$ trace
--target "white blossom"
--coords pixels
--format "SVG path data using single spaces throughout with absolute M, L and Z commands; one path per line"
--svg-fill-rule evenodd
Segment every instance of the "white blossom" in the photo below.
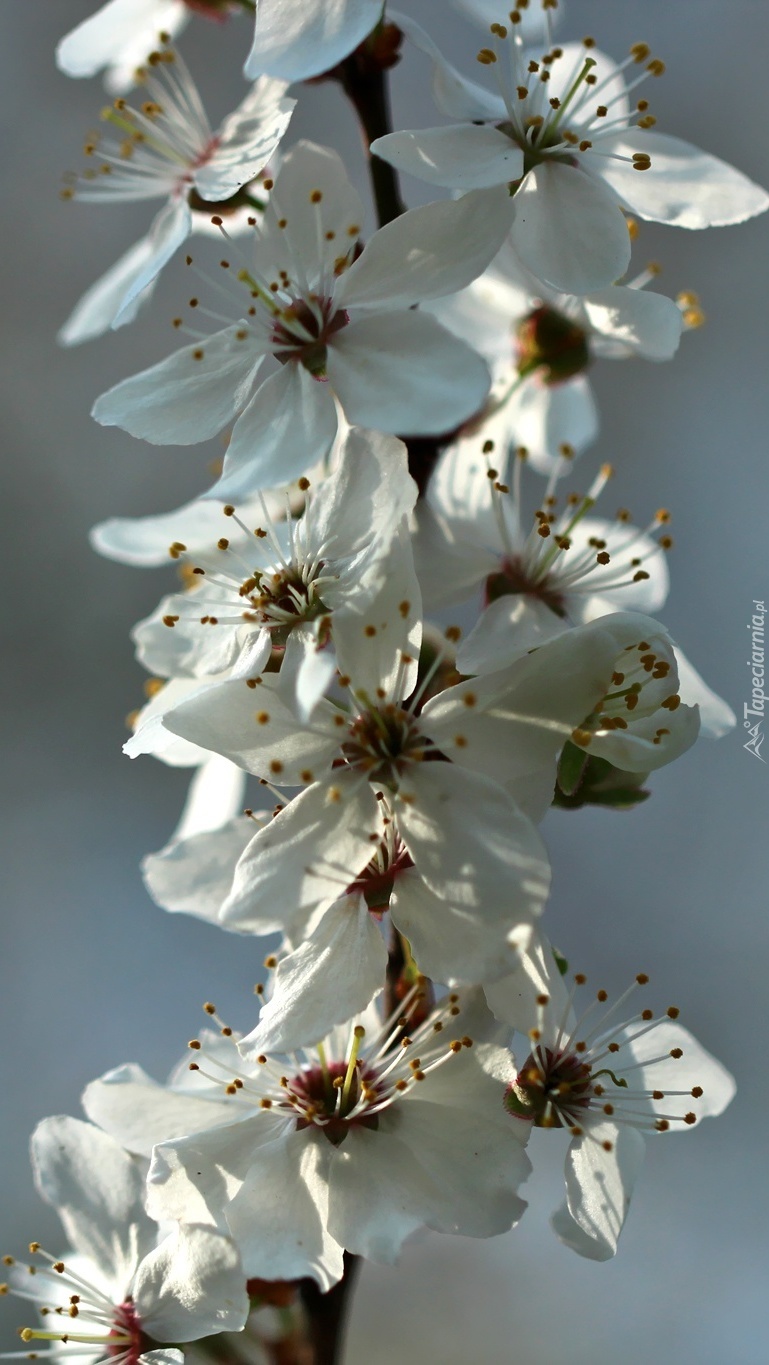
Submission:
M 566 1199 L 551 1221 L 559 1238 L 580 1254 L 600 1262 L 614 1255 L 644 1151 L 644 1135 L 685 1130 L 705 1117 L 721 1114 L 734 1095 L 733 1077 L 676 1021 L 680 1011 L 674 1006 L 656 1017 L 647 1007 L 622 1020 L 625 1002 L 650 979 L 642 972 L 628 990 L 604 1010 L 608 992 L 601 990 L 575 1014 L 575 995 L 586 979 L 578 973 L 569 991 L 548 942 L 542 935 L 511 977 L 486 990 L 493 1013 L 530 1039 L 530 1051 L 507 1093 L 506 1106 L 516 1123 L 547 1129 L 567 1128 L 572 1137 L 566 1157 Z
M 32 1136 L 32 1153 L 36 1182 L 41 1194 L 58 1212 L 75 1254 L 59 1260 L 31 1242 L 32 1264 L 5 1257 L 10 1291 L 34 1303 L 44 1320 L 41 1327 L 21 1329 L 24 1342 L 51 1344 L 39 1354 L 62 1361 L 69 1355 L 88 1363 L 115 1361 L 133 1365 L 181 1365 L 183 1354 L 173 1346 L 228 1330 L 240 1331 L 250 1311 L 242 1266 L 232 1241 L 213 1227 L 188 1224 L 158 1241 L 158 1227 L 144 1211 L 144 1165 L 127 1154 L 115 1139 L 97 1127 L 66 1117 L 44 1119 Z
M 444 127 L 390 133 L 374 142 L 373 151 L 396 167 L 430 183 L 466 191 L 507 184 L 515 191 L 510 201 L 511 239 L 518 255 L 533 275 L 562 292 L 580 294 L 605 287 L 624 275 L 630 258 L 630 243 L 623 210 L 656 222 L 695 229 L 740 222 L 768 209 L 769 195 L 733 167 L 679 139 L 650 131 L 655 121 L 644 99 L 632 111 L 628 96 L 647 78 L 663 75 L 665 68 L 645 43 L 634 44 L 627 59 L 617 67 L 589 38 L 582 44 L 548 45 L 544 52 L 525 51 L 513 11 L 508 24 L 492 24 L 491 46 L 482 48 L 477 59 L 495 78 L 491 90 L 467 80 L 445 60 L 433 41 L 413 21 L 397 18 L 406 35 L 432 59 L 434 95 L 440 110 L 456 121 Z M 636 73 L 627 85 L 624 73 L 635 66 Z
M 404 518 L 412 511 L 418 491 L 408 472 L 406 448 L 397 439 L 354 429 L 346 436 L 335 471 L 314 488 L 306 478 L 300 481 L 306 501 L 301 518 L 273 523 L 265 503 L 258 526 L 252 531 L 231 505 L 225 508 L 229 523 L 241 533 L 236 541 L 221 536 L 206 556 L 190 560 L 179 541 L 173 552 L 191 568 L 190 589 L 164 598 L 152 615 L 133 629 L 139 659 L 150 671 L 168 677 L 219 675 L 248 677 L 263 670 L 272 649 L 282 650 L 291 631 L 300 630 L 309 644 L 297 684 L 307 714 L 334 674 L 337 656 L 342 669 L 348 668 L 348 653 L 357 649 L 360 632 L 372 623 L 397 622 L 397 635 L 391 642 L 393 660 L 398 646 L 418 652 L 421 633 L 418 590 Z M 413 604 L 404 618 L 396 608 L 406 598 Z
M 337 401 L 349 423 L 395 433 L 422 434 L 450 429 L 481 406 L 489 387 L 488 369 L 477 355 L 412 304 L 462 288 L 488 264 L 504 238 L 506 206 L 497 193 L 414 209 L 375 233 L 359 256 L 362 207 L 336 153 L 302 142 L 286 157 L 256 235 L 253 263 L 238 272 L 236 301 L 241 321 L 181 350 L 156 366 L 121 383 L 97 400 L 92 415 L 104 425 L 116 425 L 154 443 L 196 444 L 235 421 L 222 472 L 211 496 L 237 499 L 292 480 L 329 452 L 338 429 Z M 262 382 L 260 368 L 269 355 L 278 365 Z
M 290 81 L 308 79 L 333 68 L 366 38 L 381 20 L 384 7 L 383 0 L 258 0 L 253 45 L 245 66 L 245 74 L 251 78 L 264 73 Z
M 58 336 L 63 344 L 76 344 L 133 320 L 161 270 L 193 231 L 211 231 L 211 213 L 233 218 L 232 231 L 247 229 L 247 214 L 264 208 L 268 197 L 261 176 L 288 127 L 296 101 L 286 97 L 286 83 L 265 77 L 255 83 L 240 105 L 216 131 L 212 130 L 196 87 L 180 55 L 163 44 L 149 55 L 146 66 L 138 74 L 145 100 L 134 108 L 122 97 L 101 113 L 115 135 L 105 142 L 97 133 L 85 143 L 90 167 L 63 190 L 64 196 L 84 202 L 117 203 L 163 198 L 165 202 L 146 235 L 85 293 Z
M 226 1227 L 239 1248 L 247 1276 L 288 1279 L 311 1275 L 325 1290 L 342 1276 L 342 1249 L 380 1261 L 394 1261 L 405 1238 L 418 1227 L 485 1238 L 510 1228 L 525 1208 L 516 1191 L 530 1169 L 524 1149 L 526 1130 L 512 1125 L 503 1108 L 504 1081 L 512 1079 L 511 1063 L 498 1046 L 484 1042 L 494 1024 L 478 997 L 450 997 L 425 1017 L 422 988 L 417 985 L 391 1018 L 381 1021 L 373 1010 L 349 1028 L 336 1030 L 316 1048 L 290 1057 L 257 1055 L 224 1024 L 220 1036 L 205 1034 L 193 1041 L 192 1076 L 183 1062 L 166 1091 L 134 1068 L 121 1068 L 89 1086 L 83 1099 L 88 1114 L 133 1151 L 152 1154 L 147 1203 L 154 1216 Z
M 191 12 L 186 0 L 107 0 L 106 4 L 79 24 L 60 41 L 56 50 L 57 67 L 71 77 L 90 77 L 104 70 L 106 87 L 115 94 L 124 93 L 135 81 L 135 74 L 157 42 L 159 33 L 164 32 L 172 38 L 178 35 L 186 24 Z M 201 0 L 201 10 L 207 1 Z M 217 1 L 212 0 L 212 9 Z
M 490 269 L 460 293 L 430 306 L 443 325 L 473 345 L 490 365 L 494 383 L 484 410 L 466 425 L 469 432 L 493 439 L 502 453 L 511 445 L 526 448 L 531 465 L 544 474 L 564 470 L 563 448 L 577 454 L 590 445 L 598 433 L 598 414 L 588 374 L 595 360 L 640 358 L 660 362 L 676 354 L 683 325 L 694 326 L 703 318 L 694 296 L 688 291 L 678 302 L 645 288 L 655 276 L 655 265 L 623 285 L 615 285 L 580 296 L 559 293 L 530 276 L 507 243 Z

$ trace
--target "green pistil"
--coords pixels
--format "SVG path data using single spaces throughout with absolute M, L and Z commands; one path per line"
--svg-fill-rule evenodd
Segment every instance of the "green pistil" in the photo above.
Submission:
M 591 69 L 597 64 L 595 59 L 586 56 L 584 65 L 557 111 L 555 117 L 545 125 L 547 136 L 551 137 L 557 129 L 579 88 L 584 82 Z

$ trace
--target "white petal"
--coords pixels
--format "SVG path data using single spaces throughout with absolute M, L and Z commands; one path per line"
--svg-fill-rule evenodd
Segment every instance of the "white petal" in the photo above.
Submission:
M 69 1241 L 77 1252 L 95 1262 L 109 1279 L 118 1297 L 127 1291 L 138 1262 L 155 1245 L 156 1229 L 143 1211 L 144 1179 L 139 1166 L 111 1136 L 90 1124 L 64 1116 L 45 1119 L 36 1128 L 30 1141 L 36 1184 L 43 1198 L 57 1210 Z
M 618 646 L 618 629 L 604 628 L 604 622 L 617 622 L 617 617 L 605 617 L 596 623 L 574 629 L 550 641 L 503 670 L 451 687 L 426 704 L 420 723 L 442 751 L 458 762 L 506 784 L 523 805 L 539 779 L 553 781 L 555 758 L 573 729 L 581 723 L 606 693 L 618 653 L 627 641 L 626 635 Z M 648 618 L 628 616 L 627 632 Z M 458 734 L 465 742 L 456 743 Z
M 182 767 L 196 766 L 205 761 L 209 756 L 204 749 L 177 736 L 164 723 L 166 713 L 186 700 L 211 686 L 210 680 L 190 679 L 170 679 L 139 712 L 134 733 L 123 747 L 123 753 L 132 758 L 145 754 L 150 754 L 171 766 Z
M 277 280 L 284 269 L 292 280 L 296 278 L 298 262 L 305 279 L 325 293 L 334 277 L 334 266 L 340 252 L 347 252 L 359 236 L 364 219 L 363 203 L 349 180 L 344 163 L 336 151 L 302 139 L 293 147 L 284 160 L 262 220 L 261 231 L 257 241 L 258 263 L 261 279 Z M 316 191 L 321 193 L 320 201 L 310 200 L 310 194 Z
M 390 696 L 400 680 L 399 695 L 405 697 L 410 695 L 416 683 L 422 635 L 421 595 L 414 565 L 410 538 L 404 519 L 399 535 L 394 539 L 389 554 L 380 561 L 382 587 L 370 602 L 351 603 L 351 608 L 334 616 L 332 628 L 341 670 L 355 679 L 355 685 L 374 697 L 380 688 Z M 404 666 L 403 655 L 412 661 Z
M 668 360 L 677 352 L 683 325 L 682 313 L 673 299 L 645 290 L 613 286 L 604 290 L 594 292 L 582 301 L 590 325 L 603 336 L 608 337 L 648 360 Z
M 261 1147 L 239 1193 L 227 1209 L 227 1218 L 231 1232 L 240 1247 L 247 1275 L 271 1279 L 275 1277 L 288 1280 L 311 1275 L 324 1292 L 341 1278 L 343 1271 L 343 1249 L 328 1231 L 328 1169 L 334 1150 L 321 1133 L 311 1129 L 293 1133 Z
M 304 80 L 334 67 L 367 37 L 382 16 L 381 0 L 260 0 L 257 15 L 254 42 L 245 67 L 245 75 L 252 78 L 264 72 L 292 81 Z
M 555 1028 L 569 1027 L 569 1005 L 566 985 L 553 954 L 552 948 L 544 933 L 535 927 L 528 947 L 520 952 L 514 971 L 504 978 L 484 987 L 486 999 L 496 1018 L 506 1022 L 513 1029 L 527 1036 L 538 1015 L 537 996 L 547 995 L 550 1001 L 545 1017 L 546 1025 L 555 1020 Z M 548 1035 L 544 1042 L 552 1041 Z
M 267 933 L 284 927 L 292 938 L 303 933 L 306 922 L 319 906 L 334 903 L 371 858 L 371 834 L 379 829 L 376 801 L 369 785 L 350 773 L 335 775 L 332 800 L 328 783 L 316 783 L 292 801 L 254 837 L 237 864 L 231 893 L 222 908 L 222 923 L 245 932 Z
M 627 131 L 609 139 L 601 139 L 600 149 L 631 158 L 635 152 L 647 152 L 652 162 L 650 170 L 637 172 L 629 165 L 613 160 L 594 157 L 596 171 L 614 190 L 624 205 L 644 219 L 694 229 L 739 223 L 766 211 L 769 206 L 769 194 L 732 166 L 684 141 L 664 134 L 646 131 L 640 134 Z
M 384 307 L 389 310 L 408 307 L 414 303 L 437 298 L 463 288 L 486 268 L 499 249 L 509 230 L 512 217 L 511 202 L 506 190 L 491 190 L 465 195 L 458 200 L 436 202 L 407 212 L 374 234 L 356 263 L 342 277 L 334 298 L 344 307 Z
M 238 1045 L 242 1055 L 252 1061 L 262 1052 L 290 1052 L 301 1047 L 313 1045 L 326 1036 L 334 1026 L 344 1023 L 366 1008 L 384 983 L 388 955 L 382 934 L 362 895 L 352 895 L 336 901 L 326 912 L 311 937 L 280 961 L 274 980 L 272 997 L 262 1008 L 258 1026 Z
M 352 427 L 345 436 L 337 466 L 316 490 L 309 511 L 308 544 L 329 559 L 350 557 L 368 549 L 384 555 L 398 529 L 402 518 L 413 511 L 418 493 L 417 486 L 408 472 L 408 455 L 405 445 L 392 436 Z M 341 581 L 329 587 L 329 597 L 324 590 L 324 600 L 335 609 L 344 601 L 353 606 L 360 591 L 360 581 L 358 577 L 354 585 Z M 344 506 L 344 517 L 340 518 L 339 508 Z
M 631 1025 L 624 1031 L 628 1041 L 617 1058 L 619 1069 L 633 1061 L 643 1064 L 631 1073 L 631 1084 L 654 1091 L 665 1091 L 664 1100 L 649 1100 L 649 1111 L 681 1116 L 694 1111 L 698 1118 L 721 1115 L 737 1092 L 734 1078 L 719 1061 L 708 1052 L 691 1033 L 679 1024 L 664 1020 L 635 1041 L 633 1037 L 634 1030 Z M 671 1123 L 670 1132 L 686 1132 L 689 1125 Z M 690 1092 L 692 1088 L 702 1088 L 702 1095 L 694 1098 Z M 683 1056 L 672 1056 L 680 1050 Z M 684 1094 L 668 1093 L 684 1090 Z
M 563 444 L 569 444 L 576 454 L 580 454 L 597 438 L 599 426 L 598 411 L 589 381 L 583 375 L 550 387 L 533 375 L 521 388 L 508 405 L 508 418 L 515 434 L 515 442 L 527 448 L 529 465 L 539 473 L 548 474 L 564 469 L 560 450 Z
M 127 1151 L 148 1157 L 156 1143 L 212 1126 L 230 1123 L 232 1116 L 232 1105 L 217 1100 L 174 1093 L 160 1085 L 135 1064 L 126 1064 L 110 1071 L 86 1087 L 82 1097 L 83 1107 L 89 1119 L 118 1141 Z
M 61 345 L 74 345 L 98 337 L 117 324 L 116 319 L 120 313 L 120 326 L 133 321 L 142 303 L 148 300 L 152 291 L 150 286 L 159 271 L 153 271 L 149 283 L 144 283 L 140 291 L 133 290 L 131 306 L 126 306 L 127 292 L 136 279 L 143 278 L 157 251 L 150 235 L 139 241 L 84 294 L 59 332 L 57 338 Z
M 387 134 L 372 143 L 372 152 L 396 168 L 432 185 L 461 190 L 475 190 L 506 186 L 522 176 L 524 165 L 523 152 L 507 135 L 491 125 L 460 124 L 421 130 L 406 130 Z M 508 222 L 512 215 L 506 190 L 508 201 Z
M 214 1333 L 243 1330 L 250 1306 L 245 1286 L 245 1277 L 237 1251 L 229 1239 L 210 1228 L 181 1225 L 144 1259 L 138 1271 L 133 1290 L 133 1297 L 144 1328 L 155 1340 L 179 1342 L 194 1341 Z
M 568 623 L 554 613 L 546 604 L 527 594 L 508 594 L 491 602 L 457 651 L 457 667 L 466 675 L 485 674 L 506 667 L 516 659 L 561 634 L 569 628 Z
M 211 157 L 194 175 L 195 187 L 204 200 L 225 200 L 262 172 L 288 127 L 297 101 L 285 97 L 286 84 L 263 76 L 256 83 L 237 109 L 225 119 L 217 135 L 217 146 Z
M 255 348 L 252 339 L 238 340 L 245 327 L 233 326 L 180 350 L 153 367 L 118 384 L 97 399 L 91 412 L 95 420 L 104 426 L 118 426 L 136 436 L 156 444 L 195 444 L 217 434 L 246 404 L 263 357 Z
M 398 311 L 360 319 L 336 334 L 328 351 L 328 377 L 345 411 L 348 422 L 413 435 L 448 432 L 480 408 L 489 390 L 489 374 L 484 362 L 471 349 L 445 331 L 432 317 L 413 311 Z
M 424 1223 L 426 1216 L 441 1205 L 441 1193 L 407 1147 L 391 1132 L 382 1130 L 375 1132 L 360 1128 L 351 1131 L 339 1150 L 335 1153 L 330 1172 L 329 1232 L 347 1249 L 374 1261 L 392 1263 L 396 1258 L 406 1237 Z
M 630 259 L 630 240 L 626 222 L 615 196 L 603 183 L 576 167 L 543 162 L 527 174 L 514 198 L 515 215 L 512 230 L 512 241 L 525 266 L 535 275 L 562 292 L 580 295 L 613 283 L 625 273 Z
M 188 1131 L 184 1136 L 155 1145 L 147 1183 L 147 1209 L 158 1222 L 173 1220 L 216 1227 L 226 1232 L 225 1206 L 238 1192 L 257 1154 L 257 1149 L 272 1142 L 276 1134 L 276 1118 L 264 1110 L 245 1110 L 240 1107 L 231 1111 L 231 1121 L 214 1130 Z M 285 1120 L 278 1119 L 277 1127 L 285 1126 Z
M 141 870 L 145 885 L 154 902 L 168 911 L 187 913 L 211 922 L 217 922 L 221 908 L 229 893 L 238 859 L 253 837 L 254 821 L 243 815 L 238 815 L 214 830 L 205 831 L 182 838 L 176 837 L 157 853 L 147 855 L 142 861 Z
M 579 1254 L 598 1261 L 610 1259 L 615 1253 L 635 1183 L 644 1156 L 644 1140 L 635 1129 L 605 1123 L 590 1129 L 589 1133 L 571 1143 L 566 1160 L 567 1203 L 553 1215 L 552 1224 L 559 1238 Z M 604 1150 L 603 1141 L 611 1143 L 611 1151 Z
M 488 981 L 510 972 L 515 964 L 516 953 L 508 941 L 511 918 L 506 896 L 488 900 L 481 912 L 465 907 L 457 907 L 451 901 L 433 894 L 416 869 L 409 869 L 396 877 L 390 905 L 391 921 L 407 939 L 420 970 L 434 979 L 453 987 L 483 980 Z
M 319 776 L 325 772 L 337 748 L 337 736 L 331 732 L 333 712 L 328 708 L 322 708 L 322 718 L 316 717 L 312 726 L 303 726 L 280 692 L 279 687 L 267 674 L 262 685 L 251 687 L 243 680 L 221 683 L 198 691 L 163 717 L 165 729 L 201 747 L 229 758 L 239 766 L 260 776 L 280 777 L 281 785 L 307 785 L 312 779 L 312 772 Z
M 109 519 L 92 528 L 89 538 L 93 548 L 99 553 L 118 562 L 141 567 L 166 566 L 169 560 L 169 545 L 180 540 L 192 554 L 216 541 L 221 534 L 224 523 L 221 504 L 200 498 L 169 512 L 141 517 L 117 517 Z
M 295 701 L 298 716 L 303 724 L 308 724 L 319 701 L 326 695 L 337 671 L 337 658 L 332 646 L 319 647 L 313 640 L 308 646 L 296 677 Z M 296 636 L 310 632 L 295 631 Z
M 423 596 L 425 609 L 429 611 L 461 602 L 479 589 L 488 575 L 499 568 L 499 555 L 483 545 L 483 535 L 479 534 L 477 543 L 463 540 L 462 531 L 466 530 L 472 536 L 472 532 L 466 525 L 453 526 L 434 512 L 427 501 L 422 501 L 417 512 L 416 529 L 412 538 L 416 570 Z
M 314 378 L 300 363 L 289 361 L 260 385 L 235 425 L 225 457 L 222 475 L 210 492 L 212 497 L 239 500 L 263 488 L 272 488 L 289 483 L 329 453 L 337 432 L 336 410 L 328 383 Z
M 432 91 L 436 103 L 440 110 L 449 117 L 460 120 L 504 120 L 507 115 L 504 101 L 499 93 L 489 90 L 466 78 L 444 58 L 438 47 L 424 29 L 410 17 L 390 8 L 388 14 L 412 43 L 433 60 Z
M 548 890 L 550 873 L 545 849 L 533 825 L 501 786 L 489 779 L 459 768 L 454 763 L 424 763 L 406 775 L 396 799 L 397 826 L 417 869 L 430 890 L 476 920 L 477 932 L 485 933 L 492 953 L 499 947 L 499 902 L 504 904 L 508 918 L 508 942 L 515 945 L 528 942 L 533 917 L 541 912 Z
M 675 655 L 679 678 L 679 692 L 684 703 L 689 706 L 698 705 L 700 714 L 702 736 L 708 738 L 721 738 L 736 726 L 736 717 L 730 705 L 711 689 L 681 650 L 676 648 Z
M 57 67 L 69 76 L 89 77 L 114 64 L 124 55 L 122 49 L 136 47 L 138 37 L 139 49 L 133 62 L 134 68 L 157 42 L 157 36 L 160 31 L 178 32 L 187 17 L 183 0 L 111 0 L 60 40 L 56 50 Z
M 700 730 L 700 719 L 697 707 L 680 705 L 673 713 L 657 711 L 647 718 L 633 719 L 627 731 L 616 730 L 595 737 L 590 747 L 590 752 L 609 761 L 616 767 L 628 772 L 647 773 L 667 764 L 687 751 L 697 740 Z M 668 732 L 661 735 L 661 728 Z

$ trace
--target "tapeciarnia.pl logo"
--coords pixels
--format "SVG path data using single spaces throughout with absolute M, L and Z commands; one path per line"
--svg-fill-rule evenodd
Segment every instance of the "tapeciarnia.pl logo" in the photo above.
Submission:
M 743 704 L 743 724 L 748 733 L 748 739 L 742 746 L 760 761 L 767 762 L 760 752 L 764 737 L 763 726 L 767 696 L 764 689 L 765 677 L 765 633 L 764 624 L 766 613 L 765 602 L 753 599 L 753 613 L 746 627 L 751 633 L 751 656 L 747 662 L 751 672 L 751 701 Z

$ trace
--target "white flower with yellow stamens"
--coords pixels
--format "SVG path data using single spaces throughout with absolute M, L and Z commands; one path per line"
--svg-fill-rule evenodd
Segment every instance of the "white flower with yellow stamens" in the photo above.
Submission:
M 506 1093 L 505 1107 L 517 1125 L 547 1129 L 566 1128 L 572 1136 L 566 1159 L 566 1200 L 551 1220 L 558 1237 L 579 1254 L 598 1261 L 614 1255 L 644 1151 L 644 1136 L 688 1129 L 705 1117 L 721 1114 L 732 1098 L 736 1087 L 730 1073 L 676 1021 L 680 1011 L 673 1006 L 657 1017 L 647 1007 L 622 1020 L 624 1003 L 649 980 L 642 972 L 628 990 L 604 1010 L 608 993 L 600 989 L 577 1018 L 574 1008 L 576 992 L 586 981 L 579 973 L 569 991 L 548 941 L 540 935 L 512 976 L 487 989 L 486 994 L 495 1015 L 529 1038 L 530 1052 Z
M 263 175 L 288 127 L 296 102 L 286 96 L 286 83 L 266 77 L 256 82 L 238 108 L 213 131 L 195 85 L 180 55 L 162 42 L 138 74 L 144 99 L 136 108 L 121 97 L 101 115 L 117 136 L 106 141 L 97 133 L 85 143 L 90 167 L 65 186 L 62 196 L 84 202 L 121 203 L 165 198 L 165 202 L 146 235 L 86 292 L 61 330 L 58 339 L 68 345 L 90 339 L 133 320 L 163 267 L 193 231 L 210 231 L 212 214 L 230 220 L 233 231 L 248 228 L 248 215 L 265 208 L 270 180 Z
M 620 66 L 596 49 L 594 39 L 556 47 L 549 32 L 545 52 L 525 50 L 520 33 L 521 12 L 512 10 L 507 24 L 491 24 L 491 45 L 478 52 L 478 62 L 495 77 L 492 90 L 467 80 L 445 60 L 433 41 L 411 19 L 392 14 L 408 38 L 433 60 L 433 92 L 441 111 L 457 121 L 444 127 L 390 133 L 372 143 L 372 151 L 397 168 L 435 185 L 469 192 L 499 185 L 510 185 L 511 240 L 522 261 L 537 278 L 566 293 L 582 294 L 607 286 L 623 276 L 630 260 L 630 244 L 623 209 L 655 222 L 694 228 L 738 223 L 769 208 L 769 195 L 728 164 L 676 138 L 650 131 L 655 121 L 644 98 L 631 110 L 628 95 L 649 77 L 661 76 L 665 69 L 645 43 L 637 43 Z M 626 86 L 625 72 L 635 67 L 637 73 Z
M 504 1083 L 513 1076 L 509 1055 L 486 1039 L 494 1032 L 494 1021 L 478 995 L 449 997 L 431 1013 L 425 1006 L 423 988 L 417 984 L 391 1017 L 382 1021 L 373 1009 L 348 1028 L 335 1030 L 315 1048 L 285 1056 L 260 1053 L 222 1024 L 220 1036 L 205 1034 L 193 1041 L 192 1077 L 184 1062 L 166 1090 L 131 1068 L 121 1068 L 89 1086 L 83 1099 L 88 1114 L 133 1151 L 152 1156 L 147 1203 L 155 1216 L 227 1227 L 242 1255 L 246 1274 L 274 1280 L 311 1276 L 326 1290 L 342 1276 L 344 1249 L 379 1261 L 394 1261 L 406 1237 L 418 1227 L 486 1238 L 509 1229 L 526 1207 L 516 1192 L 530 1169 L 524 1149 L 526 1130 L 512 1126 L 503 1109 Z
M 34 1303 L 44 1320 L 41 1328 L 24 1327 L 19 1334 L 30 1347 L 27 1358 L 53 1357 L 63 1364 L 69 1354 L 86 1365 L 181 1365 L 183 1353 L 174 1346 L 225 1331 L 241 1331 L 250 1311 L 242 1266 L 233 1242 L 214 1227 L 187 1225 L 159 1241 L 159 1229 L 144 1210 L 144 1163 L 135 1161 L 113 1138 L 99 1128 L 65 1116 L 43 1120 L 34 1132 L 31 1145 L 36 1182 L 42 1197 L 57 1210 L 73 1250 L 72 1258 L 56 1259 L 34 1242 L 29 1245 L 34 1260 L 27 1264 L 9 1256 L 4 1259 L 10 1292 Z
M 155 444 L 196 444 L 234 423 L 221 477 L 210 495 L 235 500 L 290 482 L 327 455 L 339 431 L 338 406 L 349 423 L 394 434 L 422 435 L 450 430 L 482 406 L 489 388 L 488 367 L 474 351 L 413 305 L 461 289 L 487 266 L 506 235 L 505 193 L 492 190 L 479 198 L 430 204 L 408 212 L 375 233 L 360 252 L 363 207 L 336 152 L 302 141 L 286 156 L 255 237 L 254 257 L 236 273 L 229 259 L 223 263 L 234 292 L 230 326 L 200 339 L 148 370 L 124 381 L 98 398 L 92 414 L 102 425 L 115 425 Z M 274 371 L 262 378 L 262 365 L 270 360 Z

